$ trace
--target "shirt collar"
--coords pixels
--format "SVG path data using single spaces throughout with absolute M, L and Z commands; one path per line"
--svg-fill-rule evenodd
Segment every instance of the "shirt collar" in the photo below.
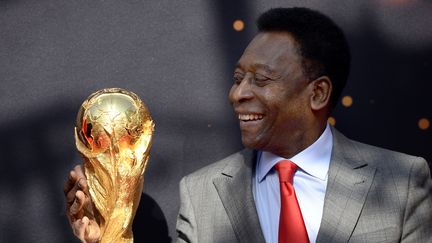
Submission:
M 288 159 L 295 163 L 299 168 L 312 176 L 322 180 L 326 179 L 331 157 L 331 153 L 333 144 L 333 136 L 329 125 L 327 124 L 326 128 L 319 138 L 311 145 L 302 151 L 291 158 L 285 158 L 278 156 L 266 151 L 260 151 L 258 158 L 258 178 L 260 183 L 274 166 L 277 162 L 284 159 Z

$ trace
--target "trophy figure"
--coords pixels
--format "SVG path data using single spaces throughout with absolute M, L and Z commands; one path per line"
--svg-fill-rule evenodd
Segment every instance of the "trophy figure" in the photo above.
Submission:
M 94 216 L 99 224 L 101 232 L 100 242 L 133 242 L 132 224 L 140 199 L 143 187 L 144 173 L 149 156 L 154 128 L 154 123 L 145 104 L 139 98 L 136 94 L 119 88 L 102 89 L 94 93 L 83 103 L 78 113 L 75 130 L 75 138 L 77 150 L 84 156 L 84 168 L 89 187 L 90 196 L 96 208 Z

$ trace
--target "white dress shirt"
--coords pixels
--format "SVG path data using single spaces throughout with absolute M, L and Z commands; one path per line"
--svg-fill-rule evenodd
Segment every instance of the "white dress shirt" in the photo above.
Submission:
M 278 235 L 280 208 L 280 196 L 279 179 L 278 174 L 274 167 L 277 162 L 284 159 L 289 159 L 297 165 L 298 169 L 294 175 L 293 184 L 304 221 L 310 242 L 314 243 L 316 240 L 322 217 L 324 201 L 328 177 L 328 173 L 333 143 L 333 137 L 328 123 L 326 129 L 318 139 L 311 145 L 293 157 L 291 158 L 283 158 L 268 152 L 262 151 L 258 153 L 256 169 L 253 180 L 253 194 L 257 210 L 262 231 L 265 239 L 267 243 L 278 243 Z

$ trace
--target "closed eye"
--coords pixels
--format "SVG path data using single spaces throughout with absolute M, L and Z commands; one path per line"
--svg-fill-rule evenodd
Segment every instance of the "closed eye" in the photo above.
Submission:
M 272 79 L 264 75 L 263 75 L 256 73 L 255 76 L 255 81 L 258 86 L 262 86 L 267 84 L 268 82 L 272 81 Z
M 240 84 L 241 82 L 244 78 L 244 74 L 236 72 L 235 74 L 234 72 L 233 80 L 236 84 Z

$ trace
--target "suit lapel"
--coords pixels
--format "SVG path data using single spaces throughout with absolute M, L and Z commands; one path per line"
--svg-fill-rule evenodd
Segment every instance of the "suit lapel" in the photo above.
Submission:
M 375 169 L 367 164 L 367 161 L 362 160 L 362 155 L 360 155 L 351 141 L 334 129 L 332 129 L 333 137 L 333 148 L 329 171 L 329 176 L 324 205 L 323 215 L 319 231 L 317 238 L 317 242 L 348 242 L 357 222 L 375 174 Z
M 213 183 L 223 204 L 229 218 L 238 241 L 239 242 L 264 242 L 264 238 L 261 229 L 252 193 L 252 176 L 255 158 L 255 153 L 250 150 L 243 150 L 240 155 L 231 161 L 223 170 L 220 176 L 214 179 Z

